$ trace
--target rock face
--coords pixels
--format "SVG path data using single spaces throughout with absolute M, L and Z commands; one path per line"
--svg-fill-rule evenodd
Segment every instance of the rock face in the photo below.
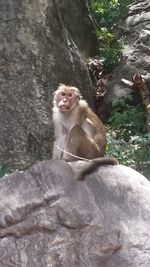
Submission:
M 114 97 L 120 97 L 125 96 L 134 91 L 121 83 L 121 79 L 123 78 L 131 81 L 134 74 L 139 73 L 143 75 L 146 75 L 150 73 L 150 63 L 149 65 L 150 59 L 150 2 L 147 0 L 142 1 L 136 0 L 130 7 L 127 15 L 120 25 L 117 26 L 116 32 L 116 36 L 120 38 L 122 35 L 125 39 L 125 46 L 123 52 L 123 56 L 118 66 L 115 70 L 113 76 L 113 81 L 109 84 L 107 93 L 105 97 L 105 104 L 110 103 Z M 138 97 L 136 97 L 135 101 L 138 101 Z M 149 88 L 150 90 L 150 83 Z
M 79 87 L 92 105 L 92 86 L 86 66 L 85 62 L 85 58 L 93 55 L 97 45 L 96 37 L 88 7 L 87 0 L 82 1 L 66 0 L 62 1 L 56 0 L 26 0 L 22 1 L 4 0 L 0 2 L 0 20 L 1 24 L 0 31 L 0 126 L 0 161 L 5 163 L 19 165 L 26 165 L 38 159 L 49 158 L 53 134 L 51 121 L 52 93 L 57 87 L 59 83 L 67 83 Z
M 15 173 L 0 180 L 0 265 L 4 267 L 12 266 L 25 267 L 33 266 L 40 267 L 85 267 L 89 266 L 96 267 L 149 267 L 150 261 L 150 247 L 149 243 L 150 237 L 150 184 L 148 180 L 135 171 L 127 167 L 121 166 L 113 166 L 102 167 L 90 175 L 86 176 L 85 181 L 75 181 L 73 172 L 68 163 L 61 161 L 45 161 L 34 165 L 24 172 Z

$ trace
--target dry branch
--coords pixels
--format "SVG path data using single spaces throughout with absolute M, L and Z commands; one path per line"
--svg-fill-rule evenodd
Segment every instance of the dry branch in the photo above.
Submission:
M 131 88 L 139 91 L 141 96 L 142 102 L 144 105 L 146 109 L 146 123 L 147 131 L 150 131 L 150 94 L 149 89 L 146 83 L 146 76 L 143 76 L 139 74 L 135 74 L 132 79 L 132 81 L 131 81 L 124 79 L 120 80 L 122 81 L 122 83 Z

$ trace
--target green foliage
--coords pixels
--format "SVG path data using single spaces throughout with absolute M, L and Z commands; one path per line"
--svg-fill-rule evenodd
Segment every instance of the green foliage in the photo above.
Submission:
M 139 164 L 140 165 L 141 162 L 148 162 L 146 161 L 150 160 L 150 133 L 145 133 L 147 134 L 141 134 L 133 136 L 130 137 L 129 144 L 130 145 L 134 146 L 134 159 L 137 164 L 137 168 Z
M 120 136 L 121 137 L 125 140 L 128 141 L 130 138 L 130 136 L 141 132 L 144 127 L 144 120 L 143 118 L 145 117 L 144 113 L 145 111 L 142 105 L 134 106 L 131 105 L 132 96 L 130 95 L 124 98 L 117 98 L 112 101 L 112 106 L 113 110 L 112 111 L 110 119 L 109 117 L 109 122 L 112 128 L 117 129 L 119 130 Z
M 6 164 L 1 164 L 0 167 L 0 179 L 2 177 L 8 172 L 8 168 Z
M 125 0 L 127 1 L 121 0 L 91 0 L 91 7 L 94 12 L 96 18 L 100 26 L 101 27 L 105 27 L 110 30 L 114 25 L 119 23 L 120 20 L 123 16 L 126 10 L 128 5 L 134 1 L 130 0 Z
M 99 38 L 101 46 L 100 50 L 100 54 L 103 59 L 104 63 L 104 68 L 110 71 L 117 65 L 120 58 L 122 54 L 122 50 L 124 46 L 124 43 L 123 38 L 116 40 L 113 34 L 109 32 L 106 28 L 102 28 L 101 30 L 97 30 L 97 35 Z
M 116 157 L 119 161 L 120 164 L 125 164 L 123 165 L 131 166 L 135 165 L 135 163 L 133 157 L 133 153 L 134 149 L 132 149 L 132 145 L 130 148 L 127 141 L 124 140 L 117 137 L 117 133 L 119 133 L 115 131 L 110 128 L 108 128 L 107 139 L 107 155 L 110 156 Z
M 125 0 L 127 1 L 121 0 L 91 0 L 91 8 L 93 11 L 99 27 L 97 30 L 97 35 L 100 41 L 100 45 L 101 47 L 100 52 L 100 56 L 103 57 L 104 63 L 104 68 L 109 71 L 111 71 L 117 64 L 121 56 L 123 47 L 124 47 L 124 41 L 122 38 L 118 40 L 116 40 L 114 35 L 112 32 L 113 27 L 117 24 L 119 24 L 119 22 L 124 15 L 127 8 L 128 4 L 132 2 L 134 0 Z
M 14 166 L 8 166 L 8 165 L 4 163 L 0 163 L 0 178 L 4 177 L 6 175 L 7 177 L 7 175 L 17 171 L 20 170 L 21 172 L 22 168 L 20 165 L 20 167 Z
M 141 134 L 133 136 L 131 136 L 128 142 L 122 139 L 117 137 L 118 133 L 116 130 L 111 131 L 113 129 L 109 128 L 107 138 L 108 142 L 107 149 L 107 155 L 116 157 L 119 160 L 120 164 L 126 165 L 131 167 L 142 173 L 148 178 L 150 178 L 150 160 L 149 162 L 150 156 L 150 134 Z
M 145 111 L 141 104 L 135 107 L 131 105 L 132 96 L 130 94 L 128 97 L 115 99 L 112 102 L 112 106 L 113 110 L 109 120 L 108 138 L 108 142 L 107 153 L 110 156 L 114 156 L 118 159 L 120 163 L 134 168 L 142 173 L 147 177 L 150 178 L 150 133 L 143 133 L 144 123 Z

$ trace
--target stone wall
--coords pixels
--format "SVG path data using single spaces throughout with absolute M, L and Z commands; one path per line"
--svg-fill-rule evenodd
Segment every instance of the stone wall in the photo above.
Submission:
M 97 47 L 97 40 L 95 35 L 91 17 L 88 6 L 87 1 L 73 0 L 30 0 L 19 1 L 15 0 L 0 0 L 0 101 L 0 163 L 14 164 L 18 166 L 26 165 L 38 159 L 49 158 L 53 139 L 53 127 L 51 119 L 52 95 L 59 83 L 67 83 L 79 87 L 84 95 L 89 101 L 92 106 L 93 100 L 92 86 L 85 62 L 86 57 L 92 56 Z

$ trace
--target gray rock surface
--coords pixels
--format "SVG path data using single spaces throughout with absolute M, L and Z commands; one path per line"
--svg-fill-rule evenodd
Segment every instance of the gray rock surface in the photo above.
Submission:
M 44 161 L 34 165 L 24 172 L 15 173 L 0 180 L 0 266 L 5 267 L 36 267 L 99 267 L 150 267 L 150 184 L 147 179 L 137 172 L 127 167 L 119 165 L 114 167 L 110 166 L 101 167 L 93 173 L 87 176 L 84 181 L 75 181 L 73 172 L 69 164 L 63 161 Z M 78 163 L 72 163 L 73 166 Z
M 83 93 L 88 99 L 92 105 L 92 86 L 85 62 L 86 57 L 92 56 L 97 46 L 96 37 L 88 7 L 87 0 L 82 1 L 66 0 L 61 1 L 57 0 L 26 0 L 22 1 L 12 0 L 0 0 L 0 164 L 3 162 L 12 165 L 20 166 L 42 159 L 49 158 L 52 144 L 53 129 L 51 121 L 52 94 L 57 87 L 59 83 L 67 83 L 79 87 Z
M 129 12 L 120 24 L 116 28 L 116 38 L 124 37 L 125 45 L 122 58 L 118 66 L 115 70 L 113 74 L 113 81 L 109 84 L 107 93 L 105 96 L 105 104 L 110 103 L 114 97 L 120 97 L 125 96 L 134 91 L 121 83 L 121 79 L 126 79 L 131 81 L 134 74 L 139 73 L 143 75 L 146 75 L 150 73 L 150 13 L 150 4 L 149 0 L 140 1 L 142 0 L 137 0 L 132 4 L 130 5 Z M 139 101 L 137 96 L 134 101 Z M 150 90 L 150 83 L 149 88 Z

